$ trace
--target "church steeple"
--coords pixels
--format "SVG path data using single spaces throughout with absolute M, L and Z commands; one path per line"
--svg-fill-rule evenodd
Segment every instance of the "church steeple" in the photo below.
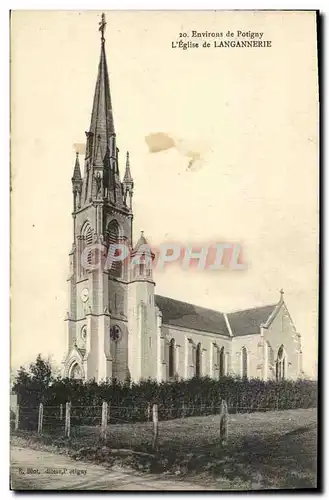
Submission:
M 118 149 L 116 143 L 116 137 L 114 125 L 109 78 L 105 48 L 105 40 L 104 35 L 106 23 L 104 14 L 102 14 L 99 30 L 101 33 L 101 47 L 97 78 L 96 82 L 89 130 L 86 133 L 87 140 L 85 162 L 86 162 L 84 186 L 84 203 L 87 204 L 94 200 L 97 192 L 97 201 L 108 201 L 114 205 L 119 206 L 123 206 L 123 187 L 120 180 L 118 165 Z
M 94 146 L 92 149 L 92 155 L 95 156 L 96 152 L 98 139 L 100 140 L 103 157 L 105 156 L 106 150 L 110 145 L 110 137 L 115 135 L 111 97 L 110 90 L 109 77 L 105 49 L 105 41 L 104 34 L 106 23 L 104 14 L 102 14 L 102 18 L 99 29 L 102 33 L 101 40 L 101 50 L 94 96 L 89 132 L 93 137 Z

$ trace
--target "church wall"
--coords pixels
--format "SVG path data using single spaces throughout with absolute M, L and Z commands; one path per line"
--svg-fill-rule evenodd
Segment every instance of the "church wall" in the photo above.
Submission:
M 233 337 L 232 344 L 232 368 L 235 375 L 242 376 L 241 368 L 242 364 L 241 358 L 242 354 L 241 352 L 243 347 L 247 348 L 248 358 L 248 378 L 262 378 L 263 374 L 263 342 L 260 335 L 260 329 L 259 331 L 259 335 L 256 334 L 237 337 Z
M 301 364 L 300 345 L 300 341 L 295 328 L 291 320 L 285 304 L 281 308 L 268 329 L 264 328 L 263 330 L 264 334 L 264 340 L 269 342 L 273 350 L 274 357 L 274 361 L 276 360 L 278 351 L 281 345 L 283 345 L 287 356 L 286 373 L 285 372 L 286 378 L 297 379 L 300 374 Z M 272 377 L 273 379 L 275 376 L 275 370 Z
M 200 343 L 202 348 L 201 375 L 216 378 L 219 376 L 214 367 L 215 363 L 214 344 L 219 348 L 224 347 L 224 352 L 231 354 L 231 338 L 210 333 L 204 332 L 199 332 L 195 330 L 181 329 L 167 325 L 162 325 L 162 333 L 165 338 L 166 346 L 165 345 L 166 361 L 166 380 L 169 380 L 169 344 L 172 338 L 175 338 L 176 376 L 179 379 L 192 378 L 195 374 L 195 358 L 193 360 L 192 349 Z
M 128 347 L 128 362 L 131 379 L 137 381 L 141 379 L 157 379 L 157 361 L 158 343 L 160 339 L 158 339 L 156 324 L 156 314 L 154 300 L 154 283 L 146 281 L 136 281 L 128 284 L 128 336 L 129 340 Z

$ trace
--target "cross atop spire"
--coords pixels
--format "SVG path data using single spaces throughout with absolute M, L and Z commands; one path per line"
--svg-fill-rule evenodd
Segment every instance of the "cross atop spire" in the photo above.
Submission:
M 105 13 L 102 13 L 101 20 L 99 23 L 99 30 L 101 33 L 101 40 L 103 44 L 105 41 L 104 34 L 106 27 Z

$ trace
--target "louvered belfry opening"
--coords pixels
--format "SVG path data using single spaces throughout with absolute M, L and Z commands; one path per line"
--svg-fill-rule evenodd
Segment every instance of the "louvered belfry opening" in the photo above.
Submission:
M 118 225 L 116 221 L 112 221 L 108 227 L 108 235 L 107 239 L 108 245 L 108 268 L 110 276 L 111 277 L 119 278 L 122 277 L 122 261 L 114 260 L 113 261 L 113 257 L 120 255 L 120 250 L 115 246 L 120 242 L 119 233 L 119 229 Z

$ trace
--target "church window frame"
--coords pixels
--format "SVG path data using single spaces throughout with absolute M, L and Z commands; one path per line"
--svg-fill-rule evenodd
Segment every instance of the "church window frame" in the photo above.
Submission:
M 249 365 L 248 367 L 249 361 L 249 356 L 247 348 L 244 345 L 241 349 L 241 378 L 247 379 L 249 375 Z
M 111 251 L 111 245 L 120 244 L 121 240 L 121 229 L 119 224 L 116 219 L 112 219 L 107 225 L 106 234 L 106 241 L 107 247 L 108 257 Z M 108 259 L 108 265 L 111 264 L 108 268 L 109 276 L 111 278 L 122 278 L 123 274 L 123 265 L 122 261 L 114 261 L 112 262 Z M 121 251 L 119 249 L 115 249 L 115 254 Z
M 175 377 L 176 369 L 176 342 L 174 338 L 171 338 L 171 339 L 169 343 L 168 364 L 168 373 L 169 379 L 173 379 Z
M 90 250 L 86 256 L 85 252 L 86 248 L 92 245 L 93 241 L 93 233 L 92 228 L 90 223 L 87 219 L 83 224 L 81 228 L 80 235 L 81 242 L 80 257 L 81 257 L 80 262 L 81 265 L 80 270 L 81 274 L 86 274 L 88 268 L 92 263 L 92 254 Z
M 218 348 L 218 361 L 219 377 L 221 377 L 225 376 L 225 350 L 223 345 L 219 350 Z
M 287 377 L 287 364 L 288 366 L 286 352 L 283 344 L 282 343 L 277 352 L 277 356 L 275 364 L 276 370 L 275 368 L 276 376 L 276 381 L 280 382 L 281 381 L 285 380 Z
M 202 376 L 202 349 L 201 342 L 199 342 L 196 347 L 195 352 L 195 375 L 198 379 L 199 378 Z

